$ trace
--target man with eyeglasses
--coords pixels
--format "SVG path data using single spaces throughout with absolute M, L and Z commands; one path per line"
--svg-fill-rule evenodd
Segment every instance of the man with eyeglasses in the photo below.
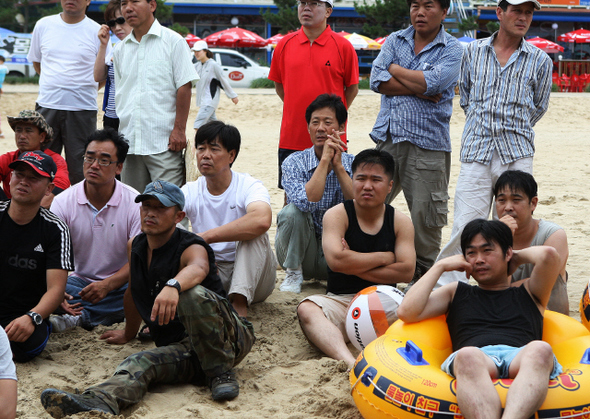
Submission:
M 298 13 L 301 29 L 284 37 L 278 44 L 274 53 L 268 78 L 274 81 L 277 94 L 283 102 L 283 115 L 281 127 L 278 156 L 279 164 L 279 188 L 282 188 L 281 180 L 282 172 L 281 165 L 288 155 L 312 147 L 305 117 L 305 111 L 312 101 L 321 94 L 330 93 L 338 95 L 343 101 L 347 109 L 351 105 L 358 92 L 359 73 L 358 58 L 354 49 L 349 41 L 332 31 L 327 21 L 333 11 L 333 0 L 324 1 L 298 1 Z M 341 138 L 346 144 L 346 136 L 342 134 Z
M 74 185 L 55 199 L 50 210 L 67 223 L 71 233 L 75 263 L 75 270 L 68 278 L 66 289 L 66 297 L 61 306 L 65 314 L 49 318 L 56 333 L 78 326 L 90 329 L 100 324 L 105 325 L 122 322 L 124 318 L 123 299 L 129 277 L 129 269 L 127 257 L 127 241 L 140 232 L 139 204 L 134 201 L 139 192 L 117 180 L 115 176 L 121 172 L 129 147 L 123 136 L 111 128 L 94 132 L 88 139 L 85 153 L 83 157 L 85 180 Z
M 33 31 L 28 58 L 33 64 L 36 71 L 40 76 L 38 97 L 35 110 L 41 113 L 52 128 L 54 134 L 49 148 L 59 154 L 65 149 L 66 159 L 71 185 L 83 180 L 82 159 L 86 138 L 96 130 L 97 120 L 97 95 L 98 85 L 93 76 L 95 59 L 100 48 L 100 41 L 96 35 L 100 26 L 84 14 L 91 0 L 61 0 L 62 13 L 45 17 L 37 22 Z M 109 43 L 105 54 L 110 55 L 111 47 Z

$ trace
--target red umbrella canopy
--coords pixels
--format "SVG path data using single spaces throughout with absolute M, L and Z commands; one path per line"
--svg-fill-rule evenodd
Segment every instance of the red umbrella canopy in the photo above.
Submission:
M 190 33 L 189 33 L 185 38 L 190 48 L 191 47 L 198 41 L 202 39 Z
M 590 31 L 583 29 L 580 29 L 558 36 L 557 40 L 562 42 L 579 43 L 590 43 Z
M 267 41 L 255 33 L 241 28 L 235 27 L 236 28 L 231 28 L 212 34 L 206 37 L 205 40 L 209 46 L 238 47 L 250 47 L 257 48 L 267 46 Z
M 553 42 L 539 37 L 534 37 L 536 38 L 527 39 L 527 43 L 528 42 L 534 45 L 545 52 L 550 53 L 564 52 L 564 47 L 561 46 Z
M 375 41 L 376 42 L 382 45 L 383 45 L 387 38 L 388 37 L 378 37 L 380 38 L 376 38 Z

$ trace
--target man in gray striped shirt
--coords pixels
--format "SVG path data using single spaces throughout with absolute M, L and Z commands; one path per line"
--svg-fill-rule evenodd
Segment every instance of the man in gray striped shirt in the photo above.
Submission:
M 464 226 L 473 219 L 488 217 L 491 209 L 494 183 L 505 170 L 520 170 L 531 173 L 534 153 L 534 132 L 532 128 L 547 110 L 552 80 L 552 62 L 547 54 L 525 41 L 524 37 L 531 23 L 534 9 L 541 9 L 538 0 L 500 0 L 496 11 L 501 28 L 490 37 L 470 43 L 463 56 L 459 85 L 461 96 L 460 103 L 466 114 L 466 121 L 462 139 L 461 154 L 461 170 L 458 178 L 454 203 L 454 218 L 451 239 L 439 255 L 438 260 L 460 252 L 459 241 Z M 439 285 L 458 280 L 465 280 L 465 276 L 455 272 L 444 273 L 439 281 Z

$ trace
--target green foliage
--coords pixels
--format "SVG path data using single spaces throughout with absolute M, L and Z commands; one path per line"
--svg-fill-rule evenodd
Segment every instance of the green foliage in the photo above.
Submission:
M 551 92 L 558 92 L 560 91 L 558 85 L 556 83 L 552 83 L 551 90 Z
M 585 92 L 589 92 L 590 94 L 590 84 L 586 85 L 586 86 L 584 90 Z
M 358 88 L 360 89 L 369 90 L 370 88 L 370 79 L 368 78 L 364 78 L 359 81 Z
M 263 77 L 264 78 L 258 78 L 253 80 L 250 85 L 250 88 L 275 88 L 274 82 L 273 81 Z
M 458 29 L 464 32 L 472 30 L 476 30 L 480 27 L 477 21 L 477 16 L 473 15 L 471 16 L 470 16 L 465 19 L 461 19 L 461 20 L 458 25 Z
M 279 26 L 281 35 L 300 28 L 300 24 L 297 11 L 297 0 L 273 0 L 278 9 L 278 13 L 274 13 L 268 8 L 264 9 L 260 8 L 260 14 L 266 22 L 274 26 Z
M 487 28 L 488 32 L 493 33 L 499 30 L 500 26 L 500 23 L 495 21 L 491 21 L 486 24 L 486 30 Z
M 176 22 L 168 28 L 178 33 L 182 36 L 185 37 L 190 31 L 187 27 Z
M 59 3 L 53 7 L 49 7 L 50 4 L 48 0 L 36 1 L 30 4 L 30 0 L 0 0 L 0 26 L 18 33 L 22 32 L 27 33 L 31 31 L 38 20 L 43 17 L 48 15 L 60 13 L 62 9 Z M 19 24 L 16 19 L 18 13 L 22 15 L 24 21 L 23 25 Z
M 39 77 L 40 76 L 37 75 L 30 77 L 6 76 L 4 83 L 7 84 L 38 84 L 39 82 Z
M 165 5 L 164 2 L 166 0 L 156 0 L 157 6 L 155 13 L 155 16 L 158 21 L 163 22 L 170 20 L 172 17 L 173 6 L 171 5 Z
M 362 33 L 374 38 L 388 35 L 395 30 L 401 29 L 407 22 L 409 18 L 409 13 L 406 0 L 375 0 L 374 4 L 366 2 L 368 0 L 362 0 L 362 3 L 354 1 L 355 10 L 361 15 L 366 16 L 366 21 L 363 26 Z

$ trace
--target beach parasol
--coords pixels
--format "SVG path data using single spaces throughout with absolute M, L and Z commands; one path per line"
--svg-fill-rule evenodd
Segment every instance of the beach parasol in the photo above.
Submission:
M 558 36 L 557 40 L 561 42 L 576 43 L 590 43 L 590 31 L 583 29 L 579 29 L 574 31 L 566 33 L 562 35 Z
M 190 47 L 192 48 L 192 46 L 198 41 L 202 39 L 198 37 L 197 36 L 190 33 L 185 36 L 185 39 Z
M 388 37 L 379 37 L 374 40 L 375 42 L 381 45 L 383 45 L 387 38 Z
M 563 47 L 553 42 L 539 37 L 532 38 L 526 40 L 527 41 L 542 50 L 547 53 L 556 53 L 565 51 Z
M 267 45 L 267 41 L 255 33 L 238 27 L 234 27 L 218 32 L 212 34 L 206 37 L 205 40 L 209 46 L 228 47 L 241 47 L 260 48 Z
M 267 45 L 276 46 L 278 43 L 285 35 L 279 33 L 267 39 Z M 288 32 L 291 33 L 292 31 Z
M 364 49 L 380 49 L 382 44 L 377 43 L 372 39 L 362 35 L 355 33 L 344 35 L 342 36 L 349 41 L 353 46 L 355 50 Z

